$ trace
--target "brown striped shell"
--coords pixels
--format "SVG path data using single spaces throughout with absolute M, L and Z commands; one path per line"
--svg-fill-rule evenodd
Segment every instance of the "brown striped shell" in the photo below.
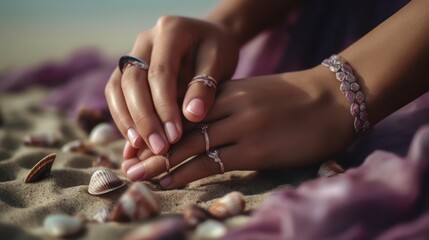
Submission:
M 159 214 L 160 210 L 160 206 L 158 198 L 155 195 L 149 188 L 147 185 L 141 182 L 134 182 L 130 187 L 120 198 L 119 200 L 113 208 L 111 214 L 111 220 L 121 222 L 134 221 L 148 218 L 155 215 Z
M 99 195 L 107 193 L 118 189 L 126 185 L 124 184 L 127 184 L 114 173 L 107 170 L 96 170 L 91 177 L 90 182 L 88 188 L 88 192 L 93 195 Z
M 345 170 L 338 164 L 334 161 L 332 160 L 322 164 L 319 169 L 317 175 L 320 177 L 329 177 L 337 175 L 343 173 Z
M 29 183 L 33 182 L 38 181 L 49 176 L 52 166 L 56 158 L 56 154 L 52 153 L 43 158 L 37 163 L 33 167 L 28 174 L 25 180 L 25 183 Z
M 243 212 L 245 205 L 244 196 L 239 192 L 235 191 L 230 193 L 229 193 L 217 200 L 212 204 L 208 210 L 212 215 L 220 219 L 222 219 L 237 215 Z

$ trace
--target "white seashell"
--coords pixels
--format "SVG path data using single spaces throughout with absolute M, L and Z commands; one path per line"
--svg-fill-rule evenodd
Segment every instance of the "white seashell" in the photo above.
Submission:
M 221 222 L 209 219 L 204 222 L 197 227 L 195 231 L 195 239 L 218 239 L 222 237 L 227 233 L 227 229 L 226 226 L 221 223 Z
M 99 195 L 107 193 L 113 191 L 122 187 L 125 186 L 126 183 L 115 174 L 114 173 L 107 170 L 96 170 L 91 177 L 90 182 L 88 188 L 88 192 L 93 195 Z
M 320 177 L 330 177 L 342 173 L 346 171 L 338 164 L 335 161 L 331 160 L 332 161 L 328 161 L 322 164 L 319 169 L 317 175 Z
M 216 217 L 221 219 L 226 218 L 237 215 L 243 212 L 245 205 L 244 196 L 239 192 L 235 191 L 228 194 L 217 200 L 212 204 L 208 210 L 212 215 Z
M 101 208 L 92 218 L 91 220 L 93 220 L 99 223 L 104 223 L 109 221 L 110 217 L 110 212 L 109 208 Z
M 237 215 L 239 216 L 235 216 L 228 219 L 224 222 L 228 229 L 233 229 L 241 227 L 248 223 L 250 220 L 250 216 L 244 215 Z
M 78 233 L 82 230 L 83 226 L 83 222 L 81 219 L 67 215 L 61 214 L 53 214 L 55 215 L 50 215 L 46 217 L 43 223 L 44 228 L 51 236 L 56 237 L 62 237 L 71 236 Z
M 124 236 L 123 240 L 132 240 L 153 239 L 174 239 L 176 240 L 185 239 L 186 227 L 184 223 L 182 218 L 178 217 L 168 217 L 161 219 L 154 222 L 147 223 L 139 227 Z
M 90 133 L 89 138 L 89 142 L 93 144 L 100 145 L 106 144 L 111 142 L 120 138 L 120 136 L 116 128 L 116 127 L 111 124 L 107 123 L 100 123 L 94 127 Z
M 155 215 L 159 214 L 160 210 L 160 206 L 158 198 L 155 195 L 144 183 L 140 182 L 134 182 L 130 187 L 120 198 L 114 207 L 111 213 L 111 220 L 116 221 L 122 222 L 139 220 L 148 218 Z

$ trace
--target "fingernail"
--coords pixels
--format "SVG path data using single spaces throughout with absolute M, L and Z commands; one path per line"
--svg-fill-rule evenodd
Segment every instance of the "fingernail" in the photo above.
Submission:
M 165 146 L 165 142 L 164 141 L 160 135 L 156 133 L 154 133 L 150 135 L 148 139 L 152 149 L 154 153 L 155 154 L 159 154 Z
M 170 143 L 174 142 L 177 138 L 179 134 L 177 129 L 174 123 L 170 122 L 167 122 L 165 125 L 165 129 L 167 137 Z
M 142 179 L 146 174 L 146 170 L 144 166 L 144 163 L 140 164 L 137 164 L 129 168 L 127 172 L 127 176 L 130 180 L 135 181 Z
M 204 104 L 202 100 L 197 98 L 193 99 L 188 103 L 186 110 L 191 113 L 197 116 L 203 116 L 204 112 Z
M 127 136 L 129 141 L 134 148 L 138 148 L 141 146 L 138 146 L 138 141 L 140 137 L 140 136 L 137 131 L 133 128 L 130 127 L 127 132 Z
M 167 188 L 172 182 L 172 177 L 169 175 L 168 175 L 164 176 L 164 177 L 160 179 L 160 184 L 163 188 Z

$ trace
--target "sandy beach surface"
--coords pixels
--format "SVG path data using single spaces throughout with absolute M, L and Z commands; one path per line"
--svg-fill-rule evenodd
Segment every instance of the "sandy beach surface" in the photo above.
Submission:
M 32 88 L 23 92 L 0 95 L 0 233 L 1 239 L 50 239 L 50 236 L 43 227 L 43 221 L 47 215 L 59 213 L 82 216 L 89 219 L 101 209 L 107 207 L 112 207 L 127 187 L 103 195 L 93 196 L 88 193 L 88 185 L 92 173 L 104 167 L 92 167 L 95 156 L 79 153 L 62 152 L 61 147 L 64 143 L 78 139 L 86 141 L 88 136 L 75 122 L 56 112 L 42 110 L 37 106 L 46 97 L 49 90 L 42 88 Z M 182 189 L 165 191 L 153 183 L 147 183 L 159 198 L 161 206 L 161 214 L 157 218 L 172 215 L 180 215 L 185 204 L 194 203 L 206 209 L 216 199 L 232 191 L 238 191 L 244 194 L 246 205 L 244 215 L 249 215 L 270 193 L 285 185 L 296 185 L 303 180 L 314 176 L 314 169 L 309 169 L 292 174 L 284 172 L 280 174 L 248 172 L 231 172 L 197 181 Z M 130 223 L 120 223 L 114 222 L 102 223 L 90 222 L 85 224 L 83 231 L 72 237 L 82 239 L 120 239 L 132 229 L 150 223 L 154 218 Z M 34 183 L 24 183 L 24 180 L 32 167 L 42 158 L 51 153 L 56 153 L 57 157 L 53 165 L 50 175 L 46 178 Z M 119 177 L 125 178 L 119 168 L 122 159 L 121 154 L 125 141 L 121 139 L 108 144 L 96 147 L 96 152 L 109 157 L 116 166 L 113 170 Z M 55 146 L 50 148 L 29 146 L 23 145 L 23 139 L 26 135 L 45 133 L 58 135 L 60 140 Z M 189 238 L 195 238 L 193 231 L 188 231 Z

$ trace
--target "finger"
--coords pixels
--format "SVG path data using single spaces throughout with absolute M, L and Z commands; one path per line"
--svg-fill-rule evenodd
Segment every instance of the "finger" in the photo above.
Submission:
M 206 83 L 201 81 L 193 83 L 189 86 L 184 99 L 182 110 L 186 118 L 190 121 L 195 122 L 199 122 L 204 119 L 208 111 L 213 103 L 216 91 L 215 87 L 211 87 Z M 201 44 L 196 60 L 196 67 L 195 72 L 197 76 L 202 75 L 206 75 L 212 77 L 217 83 L 223 76 L 221 75 L 222 65 L 218 52 L 214 49 L 218 49 L 213 41 L 206 41 Z
M 132 119 L 137 129 L 137 131 L 144 140 L 153 153 L 158 154 L 168 149 L 167 141 L 157 115 L 154 110 L 148 83 L 147 75 L 146 71 L 136 67 L 129 67 L 124 70 L 121 81 L 123 94 L 125 97 L 125 101 Z
M 141 160 L 144 160 L 154 155 L 148 148 L 145 149 L 141 148 L 143 149 L 139 149 L 137 153 L 137 157 Z
M 121 165 L 121 169 L 123 173 L 126 173 L 130 167 L 131 167 L 140 162 L 141 161 L 137 158 L 133 158 L 131 159 L 126 160 L 128 161 L 123 161 Z
M 169 161 L 169 166 L 172 168 L 178 165 L 189 158 L 206 152 L 206 142 L 205 135 L 201 133 L 196 129 L 195 129 L 182 137 L 181 141 L 172 146 Z M 231 119 L 224 119 L 213 123 L 208 127 L 207 131 L 210 147 L 216 146 L 233 145 L 236 141 L 236 137 L 241 135 L 238 130 L 234 129 L 235 124 L 234 119 L 230 118 Z M 164 172 L 166 172 L 167 168 L 165 161 L 161 156 L 152 156 L 148 158 L 130 168 L 127 172 L 127 176 L 131 181 L 142 180 L 147 180 L 157 176 Z
M 122 90 L 121 81 L 121 74 L 118 68 L 116 68 L 110 78 L 105 88 L 105 94 L 109 109 L 113 119 L 118 128 L 122 134 L 128 141 L 132 143 L 134 147 L 138 147 L 143 146 L 143 140 L 134 129 L 135 129 L 134 123 L 132 119 L 128 110 L 124 95 Z
M 191 182 L 213 175 L 222 173 L 222 168 L 225 172 L 227 171 L 236 170 L 236 167 L 233 160 L 234 160 L 238 157 L 240 157 L 237 145 L 225 147 L 218 149 L 219 153 L 219 157 L 223 166 L 221 167 L 220 163 L 216 162 L 205 153 L 199 155 L 191 159 L 178 167 L 173 171 L 160 179 L 160 185 L 165 189 L 171 189 L 175 188 L 182 187 Z
M 138 149 L 134 148 L 130 142 L 128 141 L 127 141 L 124 147 L 123 154 L 123 159 L 126 160 L 133 158 L 137 156 Z
M 164 127 L 164 130 L 169 142 L 174 143 L 179 140 L 183 132 L 182 128 L 181 117 L 177 101 L 177 86 L 179 69 L 182 58 L 189 47 L 187 46 L 189 41 L 181 38 L 180 34 L 173 30 L 167 31 L 159 31 L 156 35 L 151 56 L 151 64 L 148 73 L 149 84 L 155 109 Z M 178 36 L 181 40 L 177 41 Z

